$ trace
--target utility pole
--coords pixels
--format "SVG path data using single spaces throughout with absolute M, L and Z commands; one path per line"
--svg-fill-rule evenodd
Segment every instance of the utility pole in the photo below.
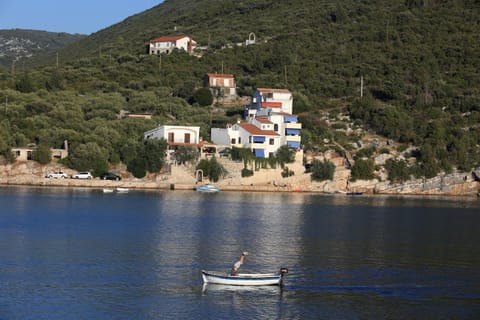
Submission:
M 363 74 L 361 77 L 361 82 L 360 93 L 360 97 L 363 97 Z

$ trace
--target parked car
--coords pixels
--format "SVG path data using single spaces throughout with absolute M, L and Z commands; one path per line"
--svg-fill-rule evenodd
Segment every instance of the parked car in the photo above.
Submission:
M 66 174 L 62 171 L 58 171 L 56 172 L 47 174 L 46 177 L 49 178 L 56 178 L 54 179 L 61 178 L 66 178 L 68 177 L 67 174 Z
M 92 179 L 93 177 L 90 172 L 80 172 L 72 176 L 72 179 Z
M 121 180 L 121 177 L 115 174 L 110 172 L 107 172 L 100 175 L 100 179 L 105 180 L 114 180 L 118 181 Z

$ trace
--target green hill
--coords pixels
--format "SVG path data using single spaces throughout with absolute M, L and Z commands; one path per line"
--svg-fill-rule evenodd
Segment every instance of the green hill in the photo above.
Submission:
M 19 29 L 10 29 L 8 30 L 0 30 L 0 66 L 7 68 L 15 68 L 14 63 L 21 66 L 25 64 L 29 64 L 32 59 L 40 62 L 55 54 L 61 48 L 84 37 L 83 35 L 62 33 L 58 33 L 43 31 Z
M 286 87 L 294 93 L 294 112 L 300 114 L 305 128 L 301 136 L 306 149 L 321 149 L 324 138 L 333 139 L 348 149 L 360 136 L 337 130 L 321 118 L 325 112 L 349 114 L 355 123 L 401 143 L 419 146 L 417 175 L 431 176 L 441 170 L 456 168 L 467 170 L 478 163 L 480 137 L 478 123 L 480 107 L 480 54 L 480 7 L 477 1 L 446 1 L 424 0 L 388 1 L 242 0 L 168 0 L 155 7 L 77 41 L 58 51 L 60 64 L 56 69 L 56 55 L 42 61 L 45 66 L 11 74 L 5 69 L 0 75 L 0 99 L 5 96 L 10 113 L 1 114 L 0 120 L 9 120 L 7 131 L 11 132 L 10 145 L 34 141 L 37 135 L 53 146 L 66 139 L 72 140 L 72 147 L 91 142 L 101 146 L 109 156 L 123 160 L 121 146 L 127 137 L 141 137 L 141 131 L 164 122 L 195 123 L 202 126 L 203 136 L 207 138 L 211 123 L 222 124 L 237 116 L 240 109 L 212 115 L 208 110 L 195 105 L 194 92 L 201 86 L 204 73 L 215 71 L 234 74 L 240 94 L 249 95 L 255 87 Z M 149 40 L 158 36 L 187 34 L 207 49 L 200 52 L 201 58 L 180 53 L 159 57 L 146 55 Z M 116 121 L 116 113 L 121 109 L 137 112 L 150 112 L 155 116 L 151 122 Z M 113 142 L 99 141 L 98 127 L 107 128 L 118 139 Z M 257 45 L 240 46 L 252 31 L 256 35 Z M 360 100 L 360 81 L 363 77 L 363 98 Z M 68 117 L 67 125 L 58 121 Z

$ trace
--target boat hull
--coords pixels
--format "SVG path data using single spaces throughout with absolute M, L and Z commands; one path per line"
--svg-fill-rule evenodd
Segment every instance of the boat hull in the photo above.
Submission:
M 202 270 L 202 276 L 204 283 L 241 286 L 260 286 L 277 285 L 281 285 L 283 278 L 283 274 L 279 273 L 249 274 L 241 273 L 235 276 L 230 275 L 225 273 L 213 272 Z
M 215 193 L 220 191 L 220 188 L 212 185 L 201 185 L 203 186 L 199 186 L 195 187 L 195 190 L 200 192 L 209 193 Z

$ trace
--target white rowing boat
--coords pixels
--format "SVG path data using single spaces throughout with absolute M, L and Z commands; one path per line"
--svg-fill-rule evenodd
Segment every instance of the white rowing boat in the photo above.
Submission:
M 284 275 L 288 273 L 288 269 L 282 268 L 279 272 L 275 273 L 240 273 L 236 275 L 232 275 L 228 273 L 202 270 L 202 277 L 205 284 L 218 284 L 227 285 L 250 286 L 257 286 L 278 285 L 282 285 Z

